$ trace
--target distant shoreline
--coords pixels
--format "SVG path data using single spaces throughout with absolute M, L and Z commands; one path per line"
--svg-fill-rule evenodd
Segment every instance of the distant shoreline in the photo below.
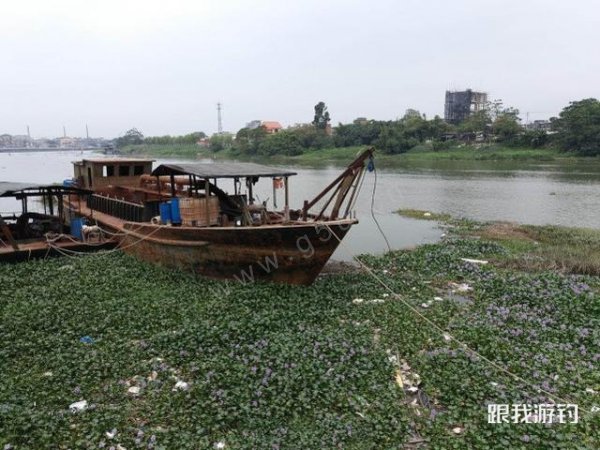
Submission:
M 63 151 L 94 151 L 103 150 L 100 148 L 0 148 L 0 153 L 29 153 L 42 152 Z
M 376 151 L 376 159 L 387 164 L 410 163 L 429 163 L 438 161 L 507 162 L 561 162 L 585 160 L 590 161 L 600 161 L 600 158 L 584 157 L 562 152 L 553 148 L 514 148 L 493 144 L 479 147 L 462 145 L 438 151 L 433 150 L 426 146 L 421 146 L 400 154 L 386 154 L 382 152 Z M 143 144 L 128 146 L 120 149 L 119 154 L 123 156 L 140 156 L 169 157 L 193 159 L 202 159 L 254 161 L 277 164 L 304 164 L 309 165 L 329 163 L 336 163 L 343 164 L 352 159 L 359 152 L 366 147 L 361 146 L 317 149 L 311 149 L 297 156 L 274 155 L 251 155 L 241 154 L 228 149 L 216 152 L 193 145 L 153 145 Z

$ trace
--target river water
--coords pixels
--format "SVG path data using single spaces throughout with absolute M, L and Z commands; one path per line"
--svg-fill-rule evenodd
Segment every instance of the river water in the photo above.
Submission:
M 549 224 L 596 228 L 600 228 L 600 160 L 552 163 L 542 162 L 442 161 L 418 163 L 401 163 L 393 167 L 378 167 L 375 200 L 373 206 L 374 214 L 393 248 L 403 248 L 438 240 L 442 232 L 435 223 L 403 218 L 393 212 L 399 208 L 411 208 L 450 213 L 454 216 L 483 220 L 504 220 L 533 224 Z M 37 183 L 59 182 L 72 176 L 72 162 L 78 159 L 103 156 L 87 152 L 62 151 L 39 153 L 0 153 L 0 181 L 21 181 Z M 355 208 L 360 223 L 353 228 L 333 258 L 347 261 L 353 254 L 382 252 L 387 246 L 371 216 L 371 199 L 375 178 L 375 173 L 368 173 Z M 326 166 L 317 168 L 296 167 L 299 176 L 290 177 L 290 203 L 292 208 L 300 208 L 305 200 L 310 200 L 341 172 L 341 167 Z M 260 180 L 255 190 L 261 201 L 267 200 L 272 208 L 272 188 L 270 180 Z M 8 199 L 0 199 L 0 211 L 18 211 L 20 205 Z M 222 189 L 232 191 L 232 186 L 225 180 L 218 184 Z M 166 162 L 192 162 L 187 160 L 159 159 L 155 164 Z M 283 191 L 279 190 L 279 207 L 283 202 Z

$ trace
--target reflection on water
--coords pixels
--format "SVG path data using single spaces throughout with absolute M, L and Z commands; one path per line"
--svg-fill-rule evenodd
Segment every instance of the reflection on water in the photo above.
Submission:
M 377 193 L 374 206 L 375 213 L 392 246 L 398 248 L 436 241 L 442 232 L 432 223 L 402 218 L 392 212 L 399 208 L 411 208 L 428 210 L 481 220 L 506 220 L 534 224 L 551 224 L 599 228 L 600 224 L 600 162 L 593 160 L 568 162 L 456 161 L 404 162 L 378 170 Z M 30 153 L 0 154 L 0 181 L 59 182 L 72 176 L 71 162 L 93 154 L 77 152 L 54 152 L 50 153 Z M 344 243 L 354 254 L 366 252 L 379 252 L 385 249 L 385 244 L 370 216 L 371 196 L 375 174 L 369 173 L 366 178 L 356 206 L 356 214 L 360 221 L 351 231 Z M 290 199 L 292 207 L 300 208 L 304 200 L 312 198 L 341 172 L 339 167 L 326 166 L 319 168 L 295 168 L 299 175 L 290 179 Z M 270 180 L 260 180 L 255 191 L 261 200 L 272 204 L 272 188 Z M 18 210 L 19 204 L 0 198 L 0 211 Z M 342 247 L 334 256 L 339 259 L 348 259 L 347 253 Z M 218 184 L 225 190 L 233 190 L 225 180 Z M 280 207 L 283 195 L 280 191 Z M 168 162 L 159 159 L 157 163 Z

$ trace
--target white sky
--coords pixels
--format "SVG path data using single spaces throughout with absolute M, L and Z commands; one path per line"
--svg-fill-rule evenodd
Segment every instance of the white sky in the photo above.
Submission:
M 34 137 L 61 135 L 64 124 L 69 135 L 84 136 L 86 122 L 92 136 L 115 137 L 134 125 L 146 135 L 181 134 L 200 130 L 211 133 L 217 130 L 216 102 L 224 103 L 224 129 L 235 132 L 252 119 L 279 120 L 284 126 L 312 120 L 313 106 L 320 100 L 326 101 L 334 124 L 350 121 L 359 116 L 384 120 L 400 117 L 408 107 L 430 115 L 443 115 L 444 91 L 448 88 L 482 89 L 533 119 L 556 115 L 569 101 L 600 96 L 600 3 L 596 0 L 327 0 L 258 0 L 250 1 L 120 0 L 0 0 L 0 54 L 3 60 L 0 75 L 0 133 L 25 134 L 28 124 Z

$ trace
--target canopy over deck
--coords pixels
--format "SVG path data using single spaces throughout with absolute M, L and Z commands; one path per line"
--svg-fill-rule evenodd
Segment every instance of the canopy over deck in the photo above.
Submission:
M 54 194 L 85 193 L 92 192 L 88 190 L 70 186 L 65 186 L 61 184 L 44 184 L 20 182 L 10 182 L 0 181 L 0 197 L 14 197 L 20 195 L 28 195 L 32 196 L 39 195 L 46 195 L 50 191 Z
M 194 175 L 200 178 L 231 178 L 254 177 L 285 177 L 295 175 L 298 173 L 288 170 L 251 163 L 197 163 L 195 164 L 163 164 L 157 167 L 152 173 L 153 176 L 174 175 Z

